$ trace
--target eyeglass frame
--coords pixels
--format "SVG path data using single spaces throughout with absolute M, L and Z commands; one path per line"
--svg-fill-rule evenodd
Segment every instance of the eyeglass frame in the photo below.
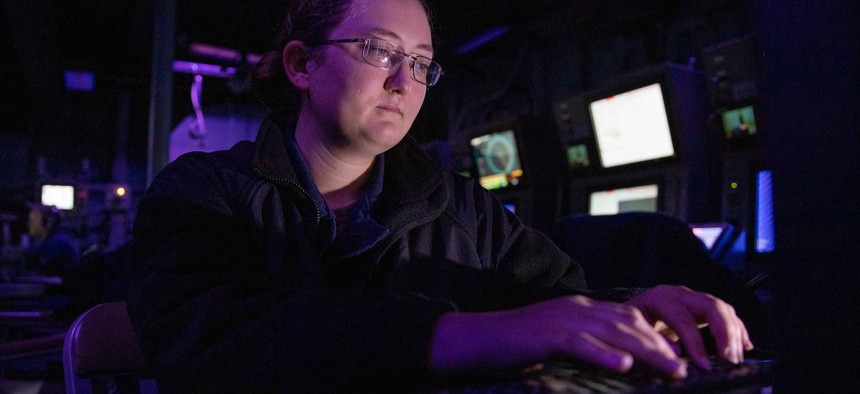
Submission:
M 410 67 L 412 79 L 428 87 L 436 85 L 444 73 L 444 71 L 439 63 L 428 57 L 420 55 L 414 55 L 406 52 L 399 46 L 389 41 L 380 38 L 372 37 L 364 38 L 332 39 L 319 41 L 307 42 L 304 45 L 313 46 L 347 43 L 354 43 L 363 42 L 364 46 L 362 53 L 362 59 L 365 63 L 384 70 L 389 70 L 394 69 L 400 66 L 405 58 L 408 57 L 412 59 Z M 367 58 L 370 47 L 371 40 L 377 40 L 390 45 L 394 48 L 393 53 L 400 54 L 400 59 L 395 65 L 390 59 L 390 54 L 388 59 L 389 66 L 384 67 L 370 61 Z M 436 64 L 439 70 L 437 76 L 433 82 L 429 84 L 416 77 L 415 70 L 415 64 L 419 58 L 429 59 L 431 65 Z

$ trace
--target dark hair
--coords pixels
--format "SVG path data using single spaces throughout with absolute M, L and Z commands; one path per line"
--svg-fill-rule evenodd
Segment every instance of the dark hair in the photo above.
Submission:
M 271 109 L 287 109 L 291 111 L 297 111 L 300 98 L 299 93 L 287 78 L 284 69 L 282 53 L 287 43 L 294 40 L 303 41 L 321 41 L 326 39 L 328 34 L 339 24 L 350 15 L 353 3 L 357 0 L 296 0 L 291 2 L 279 34 L 271 51 L 264 55 L 257 66 L 252 79 L 252 87 L 261 101 Z M 431 11 L 426 0 L 417 0 L 424 9 L 432 30 Z

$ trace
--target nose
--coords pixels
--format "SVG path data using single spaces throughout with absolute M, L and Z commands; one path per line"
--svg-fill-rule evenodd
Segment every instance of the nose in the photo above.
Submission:
M 412 71 L 411 69 L 412 59 L 405 57 L 398 66 L 389 71 L 389 75 L 385 82 L 385 88 L 388 92 L 395 93 L 406 94 L 410 91 L 412 83 Z

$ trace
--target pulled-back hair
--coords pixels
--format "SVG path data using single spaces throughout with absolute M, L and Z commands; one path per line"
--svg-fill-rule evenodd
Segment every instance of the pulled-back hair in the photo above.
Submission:
M 297 111 L 300 103 L 300 94 L 288 79 L 284 71 L 283 56 L 283 50 L 288 42 L 295 40 L 304 42 L 321 41 L 327 39 L 328 34 L 353 12 L 353 3 L 357 0 L 293 0 L 290 5 L 280 32 L 271 51 L 264 55 L 258 64 L 252 79 L 252 87 L 261 101 L 271 109 L 286 109 L 290 111 Z M 426 0 L 417 0 L 423 7 L 430 23 L 430 10 Z

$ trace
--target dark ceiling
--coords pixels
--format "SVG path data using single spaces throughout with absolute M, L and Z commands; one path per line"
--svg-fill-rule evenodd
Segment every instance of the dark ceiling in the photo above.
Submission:
M 33 63 L 41 63 L 40 67 L 91 70 L 105 78 L 147 78 L 150 65 L 154 1 L 55 0 L 25 1 L 1 0 L 4 29 L 0 28 L 0 47 L 7 56 L 2 68 L 3 80 L 13 80 L 21 74 L 29 76 L 28 80 L 41 78 L 33 75 Z M 277 31 L 288 2 L 281 0 L 242 1 L 238 0 L 178 0 L 176 10 L 177 58 L 189 57 L 185 50 L 194 41 L 254 53 L 264 52 Z M 458 47 L 492 29 L 502 26 L 525 28 L 545 25 L 549 29 L 553 23 L 566 22 L 559 14 L 569 13 L 581 20 L 605 1 L 524 0 L 478 1 L 474 0 L 432 1 L 438 58 L 454 57 Z M 604 11 L 610 8 L 612 15 L 604 20 L 616 23 L 627 18 L 637 18 L 666 8 L 666 1 L 649 2 L 644 6 L 634 1 L 616 1 L 598 8 Z
M 146 76 L 149 65 L 154 7 L 151 1 L 119 1 L 85 0 L 23 2 L 12 0 L 4 0 L 2 4 L 5 29 L 1 29 L 4 54 L 14 54 L 15 62 L 4 62 L 4 75 L 14 71 L 16 62 L 20 68 L 33 61 L 57 62 L 63 69 L 76 68 L 116 76 Z M 282 19 L 287 2 L 274 0 L 243 1 L 235 0 L 179 0 L 176 9 L 177 59 L 185 56 L 183 51 L 189 43 L 196 42 L 232 48 L 241 51 L 260 53 L 266 50 Z M 492 2 L 492 7 L 481 1 L 436 1 L 433 5 L 440 54 L 451 53 L 459 45 L 493 27 L 526 21 L 535 16 L 551 1 L 504 1 Z
M 29 128 L 25 114 L 45 103 L 56 102 L 63 92 L 62 70 L 80 70 L 94 72 L 99 89 L 115 90 L 111 86 L 120 85 L 120 91 L 132 85 L 147 86 L 150 73 L 155 5 L 160 1 L 50 0 L 30 1 L 0 0 L 0 47 L 5 59 L 0 66 L 0 80 L 4 104 L 1 118 L 4 131 Z M 176 5 L 176 59 L 192 60 L 187 47 L 192 43 L 203 43 L 250 53 L 265 53 L 278 29 L 288 2 L 281 0 L 177 0 Z M 492 29 L 501 26 L 525 26 L 534 22 L 562 2 L 549 0 L 537 1 L 507 0 L 488 2 L 471 0 L 447 1 L 432 1 L 438 59 L 450 59 L 455 56 L 458 47 Z M 585 6 L 592 1 L 576 2 Z
M 96 160 L 110 163 L 111 135 L 95 135 L 114 129 L 117 94 L 132 91 L 132 145 L 145 147 L 147 142 L 141 139 L 146 131 L 153 34 L 156 5 L 167 1 L 121 0 L 44 0 L 34 1 L 0 0 L 0 53 L 4 54 L 4 60 L 0 65 L 0 138 L 4 141 L 20 139 L 29 145 L 29 154 L 72 158 L 84 155 L 91 156 L 104 152 L 105 157 Z M 239 52 L 262 54 L 267 50 L 281 23 L 288 2 L 283 0 L 176 0 L 176 60 L 198 60 L 187 50 L 193 42 L 234 49 Z M 536 1 L 505 0 L 490 2 L 471 0 L 447 1 L 430 1 L 434 11 L 437 57 L 442 63 L 462 56 L 456 53 L 458 47 L 492 29 L 502 26 L 528 26 L 562 2 L 548 0 Z M 91 71 L 95 81 L 95 91 L 84 93 L 65 90 L 64 70 Z M 177 99 L 174 114 L 189 113 L 187 95 L 191 75 L 174 73 L 174 89 Z M 231 100 L 254 99 L 249 93 L 239 97 L 231 96 L 225 84 L 207 84 L 205 96 L 210 102 L 227 97 Z M 94 144 L 107 144 L 104 149 Z
M 0 0 L 0 49 L 5 61 L 0 64 L 0 137 L 32 141 L 28 154 L 73 158 L 105 153 L 95 161 L 111 162 L 111 133 L 115 128 L 117 95 L 127 91 L 132 92 L 131 146 L 144 151 L 149 102 L 154 17 L 157 4 L 170 0 L 44 0 L 34 1 Z M 657 27 L 686 4 L 713 4 L 705 1 L 656 0 L 647 2 L 620 0 L 501 0 L 497 1 L 461 0 L 429 0 L 433 9 L 436 58 L 449 70 L 467 66 L 482 54 L 504 52 L 511 37 L 531 35 L 550 41 L 560 37 L 586 42 L 597 35 L 620 31 L 644 23 Z M 283 0 L 176 0 L 176 60 L 200 60 L 187 51 L 192 42 L 228 48 L 244 53 L 262 54 L 267 50 L 280 25 L 288 2 Z M 174 72 L 174 113 L 179 119 L 192 111 L 187 96 L 192 76 Z M 87 93 L 66 91 L 63 70 L 91 71 L 95 80 L 95 91 Z M 227 84 L 207 84 L 204 96 L 209 102 L 255 100 L 249 92 L 238 94 Z M 500 26 L 513 33 L 466 55 L 458 49 Z M 108 144 L 103 150 L 93 144 Z M 240 66 L 221 62 L 221 66 Z

